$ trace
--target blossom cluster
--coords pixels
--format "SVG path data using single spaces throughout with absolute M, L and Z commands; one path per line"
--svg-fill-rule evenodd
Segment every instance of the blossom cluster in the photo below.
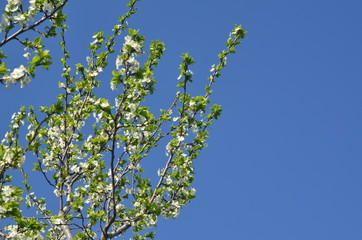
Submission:
M 30 82 L 30 78 L 28 77 L 27 70 L 23 65 L 18 66 L 20 67 L 14 69 L 10 75 L 5 75 L 3 78 L 4 82 L 5 80 L 6 87 L 9 87 L 11 83 L 12 84 L 17 83 L 19 80 L 22 88 L 27 84 Z

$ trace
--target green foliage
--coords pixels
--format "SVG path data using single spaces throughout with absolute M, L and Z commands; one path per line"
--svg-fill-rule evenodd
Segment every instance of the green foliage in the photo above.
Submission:
M 221 70 L 226 66 L 227 56 L 234 51 L 246 32 L 238 25 L 232 30 L 226 44 L 226 49 L 219 53 L 217 64 L 212 66 L 203 94 L 192 96 L 188 91 L 188 86 L 193 80 L 193 72 L 189 69 L 196 62 L 188 53 L 183 53 L 177 85 L 180 89 L 176 94 L 168 109 L 161 109 L 161 113 L 153 114 L 145 103 L 145 98 L 155 92 L 154 69 L 165 52 L 165 44 L 160 41 L 152 41 L 145 52 L 145 38 L 139 31 L 128 27 L 127 22 L 137 9 L 135 5 L 139 0 L 130 0 L 127 5 L 129 10 L 119 18 L 120 22 L 114 26 L 112 34 L 107 37 L 103 31 L 96 32 L 89 47 L 90 55 L 87 59 L 87 64 L 76 64 L 74 73 L 68 63 L 69 55 L 66 44 L 66 18 L 62 11 L 67 0 L 32 0 L 27 12 L 23 10 L 19 0 L 9 0 L 4 15 L 10 22 L 1 29 L 5 36 L 0 47 L 14 39 L 31 51 L 24 54 L 31 61 L 9 72 L 4 61 L 0 62 L 0 77 L 6 86 L 19 82 L 24 87 L 34 75 L 39 65 L 46 69 L 52 64 L 50 52 L 42 43 L 43 37 L 59 37 L 63 56 L 59 61 L 63 68 L 62 79 L 58 84 L 61 92 L 50 106 L 22 108 L 13 116 L 9 130 L 0 144 L 0 218 L 8 221 L 0 232 L 0 237 L 7 239 L 59 239 L 111 239 L 131 231 L 134 239 L 154 239 L 156 233 L 145 231 L 155 226 L 159 217 L 176 218 L 182 207 L 195 197 L 195 190 L 192 186 L 194 175 L 193 161 L 206 145 L 210 124 L 222 114 L 220 105 L 209 106 L 212 85 L 221 74 Z M 110 55 L 115 55 L 116 60 L 110 81 L 110 87 L 116 94 L 115 100 L 98 97 L 95 90 L 100 87 L 99 74 L 107 67 Z M 162 142 L 168 142 L 165 146 L 166 156 L 159 156 L 164 162 L 152 179 L 144 175 L 143 161 L 152 161 L 148 156 L 155 147 L 162 146 Z M 40 197 L 45 195 L 33 192 L 31 176 L 38 174 L 53 191 L 57 204 L 46 204 L 48 199 Z M 28 29 L 40 28 L 46 18 L 51 24 L 44 27 L 44 32 L 33 40 L 19 40 Z M 23 183 L 14 182 L 8 173 L 18 171 L 23 177 Z M 113 47 L 122 35 L 124 42 L 118 54 Z M 34 169 L 28 169 L 24 165 L 25 156 L 32 156 L 28 160 Z M 34 216 L 30 217 L 22 211 L 25 207 L 34 212 Z M 139 59 L 148 52 L 147 60 L 142 64 Z M 26 131 L 25 144 L 18 139 Z M 20 131 L 26 120 L 28 128 Z M 0 51 L 0 59 L 5 59 L 6 55 Z

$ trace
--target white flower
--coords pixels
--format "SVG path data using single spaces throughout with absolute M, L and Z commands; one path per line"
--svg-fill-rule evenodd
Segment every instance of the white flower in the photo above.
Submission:
M 117 85 L 113 82 L 111 82 L 110 85 L 111 90 L 113 91 L 117 90 Z M 118 104 L 118 106 L 119 106 L 119 105 Z
M 27 58 L 28 60 L 30 56 L 30 53 L 28 52 L 24 54 L 23 53 L 23 57 Z
M 0 32 L 4 30 L 6 27 L 10 25 L 10 19 L 8 15 L 6 14 L 2 14 L 0 26 Z
M 2 198 L 5 202 L 9 202 L 12 198 L 11 195 L 14 191 L 14 190 L 11 186 L 5 185 L 4 187 L 3 185 L 2 194 Z
M 26 72 L 26 68 L 22 65 L 18 66 L 20 67 L 14 69 L 10 76 L 10 77 L 14 79 L 18 79 L 24 76 L 25 72 Z
M 49 2 L 44 1 L 43 6 L 43 10 L 47 11 L 51 11 L 53 7 L 52 6 Z
M 15 4 L 13 5 L 17 4 L 21 4 L 21 0 L 8 0 L 8 4 Z
M 210 70 L 210 72 L 216 71 L 215 70 L 215 64 L 213 64 Z
M 24 77 L 26 78 L 22 78 L 20 81 L 20 85 L 22 85 L 20 87 L 22 88 L 27 85 L 30 81 L 30 78 L 28 77 Z
M 198 126 L 196 124 L 192 124 L 191 127 L 191 128 L 193 132 L 193 133 L 197 133 L 198 131 Z
M 126 120 L 129 121 L 135 116 L 134 114 L 129 112 L 129 113 L 124 114 Z
M 133 57 L 129 57 L 131 58 L 128 58 L 127 62 L 130 66 L 131 65 L 130 71 L 134 72 L 138 71 L 139 67 L 140 67 L 140 63 Z
M 5 230 L 9 232 L 7 237 L 11 239 L 14 239 L 16 237 L 20 237 L 19 236 L 17 231 L 18 227 L 17 225 L 7 225 L 9 226 L 5 226 Z M 16 238 L 18 239 L 20 238 Z
M 157 174 L 159 176 L 161 176 L 162 175 L 164 170 L 162 169 L 158 169 Z
M 170 142 L 166 145 L 166 156 L 169 156 L 170 151 L 171 153 L 172 148 Z
M 124 191 L 128 194 L 133 194 L 134 192 L 134 190 L 132 189 L 127 189 Z
M 133 138 L 136 139 L 140 139 L 141 141 L 143 137 L 142 133 L 138 132 L 134 132 L 133 134 Z
M 6 208 L 4 206 L 0 206 L 0 214 L 4 214 L 6 212 Z
M 97 71 L 93 71 L 89 74 L 91 77 L 95 77 L 99 75 L 99 72 Z
M 21 14 L 18 15 L 13 17 L 13 18 L 16 22 L 20 23 L 21 26 L 26 26 L 26 20 L 25 15 Z
M 125 76 L 126 74 L 126 69 L 125 68 L 121 68 L 119 71 L 119 72 L 121 76 Z
M 104 108 L 105 108 L 111 105 L 106 101 L 105 102 L 101 102 L 100 106 Z
M 233 29 L 230 35 L 234 35 L 238 34 L 236 33 L 242 29 L 240 28 L 242 27 L 238 26 L 234 29 Z M 230 36 L 230 37 L 231 37 L 232 36 Z
M 131 103 L 130 105 L 129 103 L 130 112 L 135 112 L 135 111 L 137 107 L 137 105 L 133 103 Z
M 129 35 L 125 37 L 125 43 L 124 45 L 127 45 L 131 46 L 136 52 L 140 52 L 141 50 L 141 45 L 137 42 L 132 39 L 131 36 L 130 37 Z M 125 46 L 123 47 L 123 51 L 127 51 L 126 50 Z
M 171 184 L 173 182 L 170 176 L 167 176 L 166 179 L 166 184 Z
M 186 139 L 182 136 L 177 136 L 177 140 L 180 142 L 184 141 Z
M 121 102 L 120 101 L 118 98 L 115 98 L 115 105 L 117 109 L 119 107 Z
M 58 82 L 58 87 L 61 88 L 65 88 L 66 86 L 64 82 Z
M 120 69 L 118 68 L 122 65 L 122 61 L 120 56 L 118 56 L 116 60 L 116 69 Z
M 157 217 L 156 216 L 154 220 L 150 215 L 146 215 L 145 220 L 147 226 L 150 227 L 155 225 L 157 221 Z
M 15 12 L 19 9 L 19 5 L 18 4 L 14 5 L 12 5 L 8 4 L 7 6 L 6 4 L 5 11 L 8 12 Z
M 77 173 L 80 171 L 80 167 L 76 165 L 74 165 L 71 167 L 71 171 Z
M 30 5 L 28 9 L 29 13 L 32 13 L 35 9 L 36 8 L 35 5 L 36 0 L 29 0 L 29 5 Z
M 141 80 L 141 81 L 145 83 L 150 83 L 152 79 L 148 77 L 146 77 Z
M 178 209 L 179 208 L 181 207 L 178 201 L 172 201 L 171 203 L 174 207 Z
M 147 131 L 143 131 L 143 135 L 148 138 L 150 135 L 151 137 L 151 132 Z
M 52 219 L 52 223 L 55 224 L 62 224 L 62 220 L 59 218 L 54 218 L 56 219 Z
M 61 196 L 61 194 L 59 190 L 57 188 L 56 190 L 55 188 L 54 193 L 57 197 Z

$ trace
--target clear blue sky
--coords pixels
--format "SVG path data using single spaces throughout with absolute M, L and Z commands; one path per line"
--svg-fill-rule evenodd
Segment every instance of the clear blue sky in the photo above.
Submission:
M 212 240 L 228 239 L 243 240 L 362 240 L 362 234 L 362 74 L 362 0 L 307 0 L 303 1 L 287 0 L 186 0 L 180 1 L 144 0 L 139 3 L 140 11 L 130 22 L 130 26 L 141 30 L 148 40 L 160 39 L 166 43 L 167 51 L 157 71 L 158 87 L 161 96 L 154 100 L 160 102 L 173 95 L 181 52 L 189 52 L 197 62 L 193 69 L 195 73 L 195 90 L 202 87 L 210 65 L 217 60 L 216 55 L 223 47 L 229 31 L 236 24 L 242 24 L 249 33 L 235 56 L 229 57 L 229 64 L 215 88 L 213 101 L 223 106 L 223 115 L 216 123 L 209 139 L 209 146 L 196 162 L 196 178 L 197 198 L 184 208 L 177 220 L 160 221 L 157 230 L 159 240 L 207 239 Z M 117 0 L 98 1 L 94 0 L 71 1 L 66 10 L 71 24 L 68 33 L 74 61 L 83 61 L 92 33 L 104 27 L 110 29 L 123 5 Z M 0 89 L 1 100 L 0 119 L 2 126 L 6 126 L 11 115 L 22 104 L 44 105 L 52 103 L 59 78 L 53 74 L 42 73 L 25 88 Z

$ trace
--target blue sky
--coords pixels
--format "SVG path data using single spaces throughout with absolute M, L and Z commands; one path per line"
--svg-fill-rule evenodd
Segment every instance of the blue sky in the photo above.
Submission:
M 195 73 L 195 89 L 200 89 L 205 82 L 209 67 L 217 60 L 217 52 L 223 49 L 229 30 L 236 24 L 242 24 L 249 33 L 232 57 L 220 80 L 215 86 L 212 101 L 223 106 L 223 114 L 213 127 L 207 148 L 196 162 L 196 178 L 197 198 L 184 208 L 177 220 L 160 221 L 157 230 L 159 240 L 209 239 L 266 240 L 341 240 L 362 240 L 362 194 L 361 189 L 362 171 L 362 96 L 361 92 L 362 86 L 362 2 L 357 0 L 307 0 L 303 1 L 283 0 L 197 0 L 170 1 L 162 0 L 144 0 L 139 3 L 140 10 L 130 22 L 130 26 L 140 30 L 147 40 L 160 39 L 166 43 L 167 50 L 157 71 L 158 88 L 159 96 L 154 98 L 155 104 L 171 98 L 175 90 L 181 53 L 189 52 L 197 62 L 193 69 Z M 84 61 L 91 35 L 99 29 L 111 29 L 124 5 L 120 0 L 102 1 L 88 0 L 84 1 L 71 1 L 66 10 L 71 24 L 68 35 L 74 61 Z M 7 126 L 10 117 L 20 104 L 45 105 L 52 103 L 56 92 L 57 75 L 43 72 L 24 89 L 16 87 L 0 90 L 3 105 L 0 111 L 1 126 Z

